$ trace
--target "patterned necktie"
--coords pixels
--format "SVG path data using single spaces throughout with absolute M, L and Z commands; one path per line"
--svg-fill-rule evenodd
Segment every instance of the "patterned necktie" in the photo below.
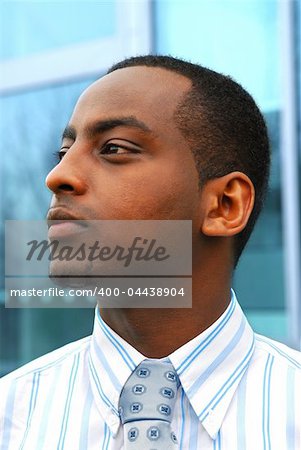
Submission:
M 139 365 L 126 382 L 120 397 L 119 408 L 124 431 L 124 450 L 174 450 L 178 449 L 178 445 L 176 437 L 174 433 L 171 429 L 171 423 L 176 396 L 179 383 L 178 377 L 174 369 L 172 364 L 168 359 L 164 360 L 152 360 L 146 359 Z

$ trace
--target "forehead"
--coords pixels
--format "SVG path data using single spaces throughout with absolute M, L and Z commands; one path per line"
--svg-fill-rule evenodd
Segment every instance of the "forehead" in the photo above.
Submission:
M 109 74 L 98 80 L 86 89 L 79 99 L 70 122 L 76 126 L 78 121 L 79 126 L 91 121 L 104 119 L 108 117 L 122 116 L 134 116 L 140 120 L 144 121 L 152 128 L 174 128 L 173 117 L 174 112 L 177 106 L 185 94 L 191 88 L 191 83 L 189 79 L 179 74 L 160 68 L 138 67 L 132 67 L 117 70 Z

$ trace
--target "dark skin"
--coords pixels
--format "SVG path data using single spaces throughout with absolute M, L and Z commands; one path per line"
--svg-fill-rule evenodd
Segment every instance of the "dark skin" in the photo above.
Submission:
M 192 308 L 180 309 L 153 309 L 101 309 L 101 315 L 108 325 L 146 357 L 159 358 L 167 355 L 205 330 L 224 312 L 230 302 L 230 291 L 233 268 L 233 237 L 245 228 L 254 204 L 254 187 L 249 178 L 241 172 L 234 172 L 208 182 L 199 190 L 199 178 L 192 153 L 185 139 L 177 128 L 173 118 L 174 111 L 191 85 L 190 80 L 183 76 L 160 68 L 134 67 L 115 71 L 92 84 L 81 96 L 68 123 L 71 128 L 62 142 L 61 161 L 49 174 L 46 181 L 47 185 L 53 192 L 51 211 L 72 213 L 76 218 L 88 220 L 131 220 L 160 219 L 164 220 L 187 219 L 192 220 L 193 243 Z M 112 122 L 91 131 L 97 121 L 106 121 L 117 118 L 124 122 Z M 139 121 L 138 125 L 133 123 L 133 118 Z

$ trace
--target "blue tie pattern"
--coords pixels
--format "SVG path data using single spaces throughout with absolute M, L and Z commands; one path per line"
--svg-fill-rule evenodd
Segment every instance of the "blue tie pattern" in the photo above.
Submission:
M 175 450 L 179 447 L 174 433 L 171 429 L 171 423 L 176 396 L 179 383 L 178 377 L 170 360 L 154 360 L 146 359 L 139 365 L 129 378 L 126 383 L 120 396 L 119 409 L 124 430 L 124 449 L 127 450 Z

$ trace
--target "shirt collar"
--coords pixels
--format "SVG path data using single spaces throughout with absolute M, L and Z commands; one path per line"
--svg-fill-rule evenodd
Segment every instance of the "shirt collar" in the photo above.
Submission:
M 202 333 L 172 353 L 169 358 L 173 364 L 192 407 L 210 436 L 215 439 L 237 387 L 248 365 L 254 351 L 254 334 L 245 317 L 236 299 L 234 291 L 232 289 L 230 305 L 218 320 Z M 128 378 L 135 369 L 146 357 L 125 341 L 106 324 L 101 317 L 96 307 L 93 333 L 91 339 L 88 357 L 89 376 L 95 401 L 100 413 L 110 428 L 113 435 L 116 435 L 120 424 L 118 409 L 119 398 L 123 387 Z
M 237 387 L 248 366 L 254 350 L 254 334 L 243 313 L 237 301 L 234 291 L 231 289 L 231 300 L 229 306 L 216 322 L 199 335 L 172 353 L 169 357 L 179 376 L 182 386 L 191 405 L 202 424 L 210 436 L 215 439 Z
M 114 437 L 117 433 L 120 422 L 118 407 L 120 394 L 125 383 L 135 369 L 146 357 L 140 353 L 124 340 L 107 325 L 103 320 L 100 315 L 98 307 L 96 306 L 93 332 L 91 337 L 90 346 L 88 354 L 88 364 L 91 387 L 98 410 L 111 430 Z

